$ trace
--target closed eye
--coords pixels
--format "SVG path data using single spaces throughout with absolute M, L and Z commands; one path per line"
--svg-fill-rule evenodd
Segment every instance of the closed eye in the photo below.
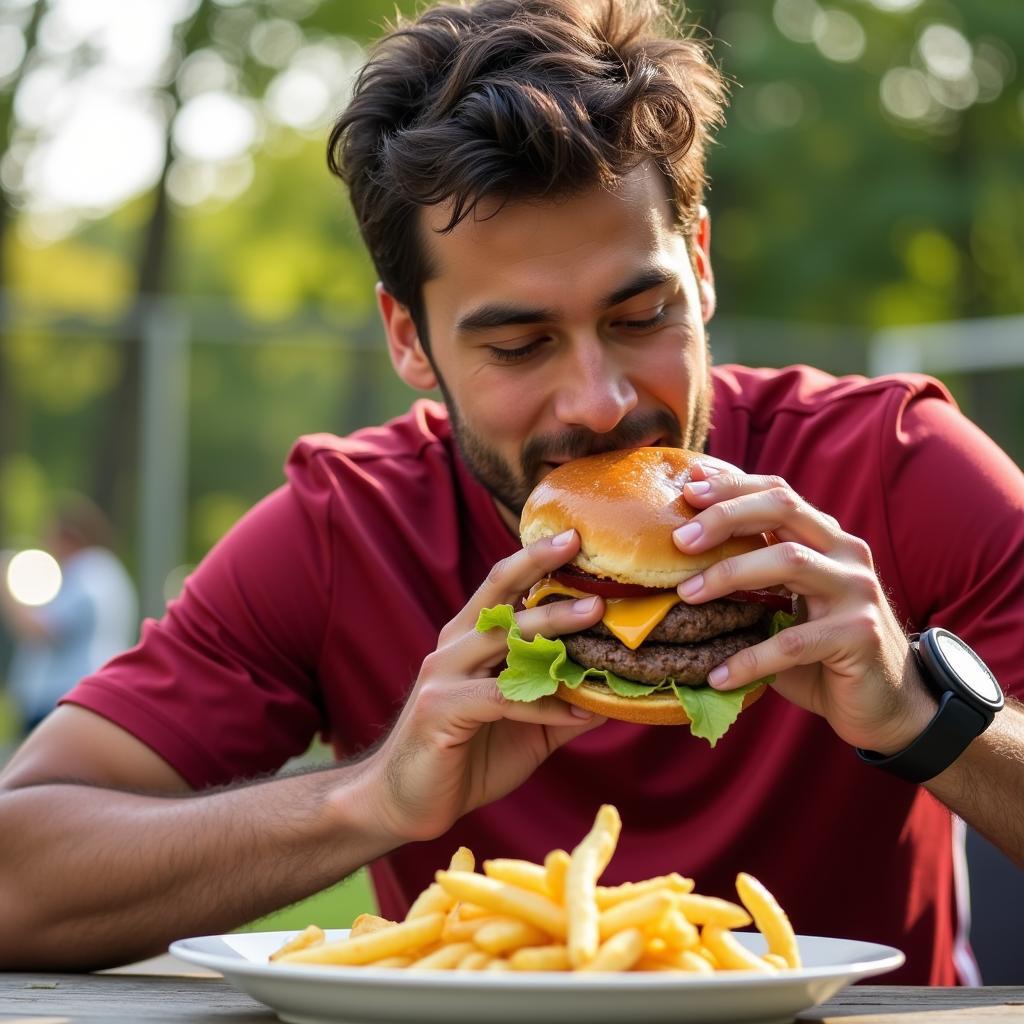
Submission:
M 526 359 L 544 344 L 544 339 L 537 339 L 523 346 L 515 348 L 502 348 L 494 346 L 488 346 L 488 350 L 495 359 L 500 362 L 513 363 Z
M 616 325 L 632 329 L 643 329 L 656 327 L 663 323 L 667 318 L 667 310 L 663 307 L 652 317 L 648 319 L 638 320 L 626 320 L 618 321 Z

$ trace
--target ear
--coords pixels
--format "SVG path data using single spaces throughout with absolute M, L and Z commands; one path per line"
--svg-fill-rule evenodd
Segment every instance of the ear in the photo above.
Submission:
M 708 323 L 714 314 L 716 307 L 716 295 L 710 255 L 710 217 L 706 207 L 701 205 L 699 219 L 693 239 L 693 250 L 697 273 L 697 281 L 701 304 L 703 323 Z
M 421 344 L 417 329 L 407 308 L 385 289 L 382 283 L 378 282 L 375 289 L 379 309 L 387 338 L 390 359 L 395 370 L 404 383 L 417 390 L 430 391 L 437 387 L 437 377 Z

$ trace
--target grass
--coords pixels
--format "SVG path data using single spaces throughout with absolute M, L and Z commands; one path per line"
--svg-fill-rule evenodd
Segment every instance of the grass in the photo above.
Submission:
M 12 743 L 16 740 L 20 726 L 20 720 L 12 700 L 6 691 L 0 686 L 0 743 Z
M 259 919 L 239 929 L 243 932 L 300 930 L 310 924 L 316 924 L 324 928 L 346 928 L 350 926 L 354 918 L 363 912 L 376 913 L 376 905 L 367 870 L 360 870 L 340 884 L 316 894 L 302 901 Z

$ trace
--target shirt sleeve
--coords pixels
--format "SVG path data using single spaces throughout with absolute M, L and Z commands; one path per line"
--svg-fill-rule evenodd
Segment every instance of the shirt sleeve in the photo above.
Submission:
M 188 579 L 180 598 L 170 603 L 162 620 L 145 622 L 139 644 L 82 681 L 64 700 L 88 708 L 126 729 L 167 760 L 195 789 L 275 771 L 290 757 L 303 752 L 324 721 L 316 680 L 330 594 L 329 486 L 315 478 L 319 468 L 312 464 L 293 468 L 293 481 L 258 504 L 217 544 Z
M 886 509 L 904 607 L 912 609 L 914 630 L 940 625 L 963 637 L 989 665 L 1005 692 L 1024 699 L 1024 660 L 1020 656 L 1021 638 L 1024 634 L 1024 476 L 1014 462 L 983 432 L 962 415 L 940 387 L 933 386 L 911 395 L 904 393 L 895 404 L 895 436 L 882 460 L 881 495 L 865 495 L 865 500 L 883 500 Z

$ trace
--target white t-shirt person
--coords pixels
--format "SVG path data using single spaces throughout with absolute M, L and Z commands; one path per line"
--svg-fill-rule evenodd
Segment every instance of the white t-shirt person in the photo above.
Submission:
M 29 612 L 45 630 L 45 638 L 20 637 L 13 651 L 8 673 L 9 692 L 19 709 L 27 732 L 53 709 L 57 701 L 79 681 L 135 642 L 138 628 L 138 602 L 134 586 L 125 568 L 115 554 L 106 548 L 94 546 L 78 550 L 62 561 L 62 586 L 52 601 Z

